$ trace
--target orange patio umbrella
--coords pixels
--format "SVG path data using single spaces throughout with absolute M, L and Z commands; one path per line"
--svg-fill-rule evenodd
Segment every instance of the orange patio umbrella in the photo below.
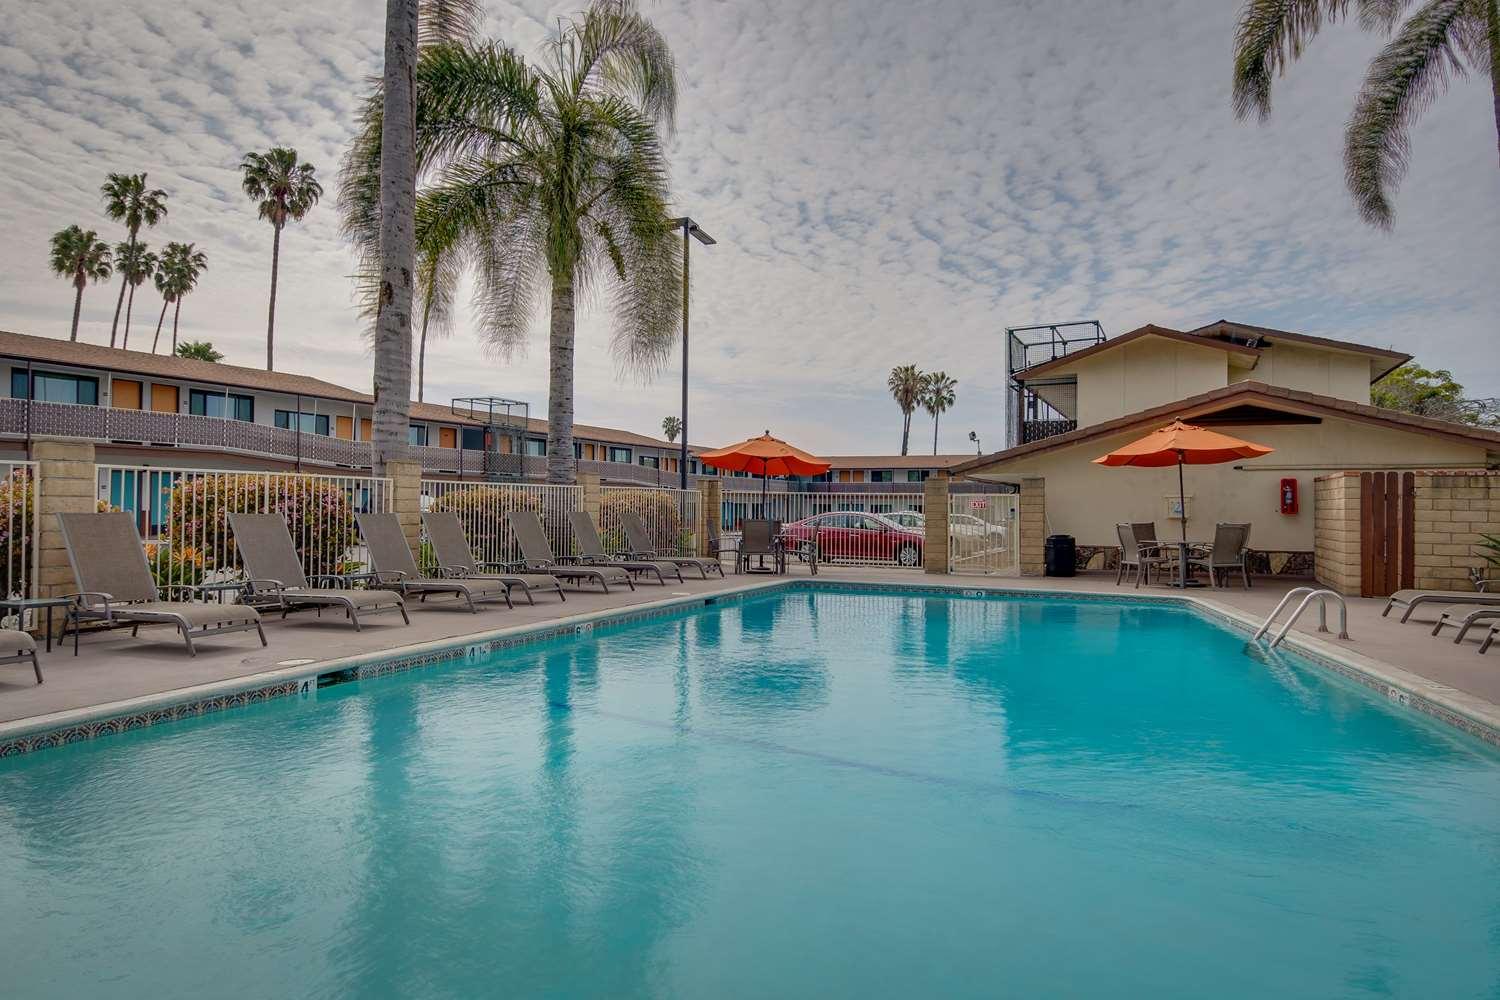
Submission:
M 701 453 L 697 456 L 701 462 L 719 469 L 759 473 L 763 479 L 763 505 L 766 497 L 766 484 L 770 476 L 805 475 L 817 475 L 829 471 L 831 464 L 772 436 L 768 430 L 762 435 L 727 447 Z
M 1095 464 L 1106 466 L 1167 467 L 1175 464 L 1178 469 L 1180 514 L 1183 547 L 1187 545 L 1185 493 L 1183 466 L 1219 464 L 1240 459 L 1257 458 L 1271 453 L 1273 449 L 1178 420 L 1114 451 L 1093 460 Z M 1179 585 L 1185 585 L 1185 564 L 1179 558 Z

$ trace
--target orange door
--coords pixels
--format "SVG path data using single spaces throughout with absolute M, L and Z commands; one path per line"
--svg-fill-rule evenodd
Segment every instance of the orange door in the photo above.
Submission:
M 142 402 L 142 385 L 140 381 L 120 379 L 112 379 L 112 403 L 115 408 L 122 408 L 140 410 Z
M 443 448 L 457 448 L 457 432 L 456 428 L 448 427 L 440 427 L 439 432 L 439 446 Z
M 359 422 L 359 430 L 360 440 L 365 441 L 372 440 L 372 421 L 368 418 L 361 418 Z
M 151 388 L 151 410 L 159 412 L 177 412 L 179 408 L 179 391 L 176 386 L 153 384 Z
M 337 415 L 335 421 L 335 436 L 342 439 L 348 440 L 352 440 L 353 432 L 353 418 L 349 416 Z

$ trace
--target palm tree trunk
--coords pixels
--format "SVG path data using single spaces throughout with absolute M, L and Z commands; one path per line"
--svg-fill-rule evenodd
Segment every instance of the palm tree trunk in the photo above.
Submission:
M 120 345 L 121 349 L 128 349 L 128 337 L 133 307 L 133 301 L 134 285 L 131 285 L 128 294 L 125 313 L 125 324 L 123 334 Z
M 935 457 L 938 453 L 938 430 L 940 413 L 934 413 L 934 425 L 933 448 L 933 453 Z
M 84 279 L 80 276 L 74 282 L 76 291 L 75 298 L 75 306 L 73 311 L 70 340 L 77 341 L 78 330 L 81 311 L 81 300 L 85 284 Z
M 1492 90 L 1492 99 L 1496 130 L 1497 152 L 1500 152 L 1500 0 L 1489 0 L 1486 12 L 1487 31 L 1490 60 L 1490 71 Z
M 551 364 L 547 410 L 548 438 L 547 482 L 570 485 L 576 478 L 576 461 L 573 449 L 573 404 L 575 324 L 575 295 L 570 275 L 554 278 L 551 303 L 549 351 Z
M 273 247 L 273 255 L 271 275 L 270 298 L 268 316 L 267 349 L 267 371 L 274 370 L 273 359 L 274 324 L 279 264 L 279 245 L 281 230 L 281 226 L 274 226 Z
M 170 300 L 164 297 L 162 309 L 159 318 L 152 344 L 151 353 L 155 354 L 158 346 L 160 334 L 164 319 Z
M 174 304 L 174 324 L 172 330 L 172 355 L 176 355 L 178 340 L 178 324 L 180 313 L 181 296 L 179 295 Z
M 116 338 L 121 312 L 121 308 L 125 298 L 129 280 L 128 276 L 122 275 L 122 283 L 120 293 L 118 298 L 111 329 L 110 348 L 116 347 Z
M 900 454 L 904 456 L 908 454 L 909 442 L 910 416 L 909 412 L 903 411 L 903 426 L 901 448 Z
M 414 259 L 415 163 L 414 130 L 414 73 L 417 40 L 418 0 L 386 0 L 383 88 L 384 92 L 380 182 L 380 243 L 381 271 L 375 341 L 372 465 L 376 475 L 385 475 L 387 464 L 408 454 L 411 344 L 411 313 Z
M 424 401 L 425 379 L 425 351 L 431 307 L 432 307 L 430 287 L 424 305 L 419 344 L 417 398 L 418 402 Z

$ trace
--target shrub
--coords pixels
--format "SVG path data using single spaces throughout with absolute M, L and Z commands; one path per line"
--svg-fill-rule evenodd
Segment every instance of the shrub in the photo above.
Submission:
M 693 542 L 692 527 L 685 525 L 678 506 L 678 495 L 669 492 L 647 489 L 604 490 L 601 500 L 601 514 L 602 540 L 607 551 L 613 553 L 622 552 L 628 548 L 621 515 L 624 511 L 632 511 L 638 515 L 650 534 L 657 553 L 675 555 L 691 551 Z
M 201 550 L 188 546 L 168 546 L 149 543 L 145 546 L 146 558 L 156 584 L 160 588 L 172 586 L 198 586 L 203 582 L 207 569 L 207 558 Z M 175 594 L 168 599 L 177 599 Z
M 8 595 L 30 596 L 30 560 L 33 552 L 36 515 L 33 479 L 27 467 L 18 467 L 0 481 L 0 557 L 5 560 L 0 572 L 4 576 L 0 581 Z
M 286 522 L 304 570 L 307 574 L 334 572 L 356 541 L 355 508 L 346 489 L 331 481 L 296 475 L 219 474 L 204 476 L 185 476 L 173 484 L 168 495 L 163 534 L 179 548 L 201 540 L 224 539 L 212 556 L 204 554 L 207 569 L 227 570 L 234 564 L 235 544 L 227 515 L 242 512 L 269 512 L 281 515 Z M 224 561 L 224 565 L 214 565 L 213 555 Z

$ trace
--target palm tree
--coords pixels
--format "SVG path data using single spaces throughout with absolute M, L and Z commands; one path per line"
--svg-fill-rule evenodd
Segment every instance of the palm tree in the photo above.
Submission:
M 461 256 L 456 248 L 442 245 L 430 231 L 427 238 L 417 249 L 416 293 L 421 303 L 421 323 L 419 337 L 417 380 L 417 401 L 423 401 L 425 394 L 425 352 L 430 331 L 436 337 L 443 337 L 452 333 L 455 301 L 463 270 Z
M 124 243 L 134 248 L 141 227 L 155 227 L 167 214 L 165 190 L 146 188 L 146 173 L 132 174 L 109 173 L 106 183 L 101 188 L 106 212 L 111 219 L 122 222 L 127 226 L 128 238 Z M 110 346 L 115 347 L 121 309 L 127 290 L 139 285 L 143 278 L 133 283 L 127 271 L 117 303 L 111 330 Z
M 911 417 L 921 398 L 924 384 L 924 375 L 915 365 L 901 365 L 893 368 L 888 378 L 888 387 L 903 415 L 903 424 L 901 450 L 903 456 L 908 455 Z
M 216 363 L 222 361 L 224 357 L 223 353 L 216 350 L 210 341 L 187 341 L 177 346 L 174 354 L 178 357 L 199 360 Z
M 670 415 L 663 418 L 661 426 L 665 437 L 669 443 L 673 443 L 681 432 L 682 428 L 682 422 L 679 416 Z
M 920 400 L 921 406 L 934 420 L 933 455 L 938 454 L 938 427 L 940 415 L 953 406 L 956 400 L 955 392 L 957 380 L 950 377 L 943 371 L 934 371 L 923 376 L 923 384 Z
M 124 241 L 115 246 L 115 264 L 117 269 L 123 273 L 128 293 L 125 310 L 125 322 L 120 344 L 121 349 L 128 348 L 128 338 L 133 308 L 134 291 L 154 274 L 158 265 L 158 258 L 145 243 Z
M 1345 177 L 1361 217 L 1372 225 L 1389 229 L 1393 219 L 1392 195 L 1407 170 L 1412 125 L 1434 98 L 1445 91 L 1451 75 L 1465 76 L 1470 69 L 1488 76 L 1492 91 L 1497 147 L 1500 151 L 1500 0 L 1426 0 L 1401 24 L 1405 0 L 1247 0 L 1237 29 L 1233 81 L 1233 105 L 1237 117 L 1269 118 L 1271 79 L 1298 58 L 1326 21 L 1332 23 L 1357 8 L 1363 26 L 1393 35 L 1369 65 L 1345 131 Z
M 671 55 L 657 29 L 636 11 L 632 0 L 594 0 L 579 20 L 562 22 L 540 65 L 533 65 L 499 44 L 434 44 L 423 51 L 416 70 L 416 143 L 419 169 L 430 181 L 417 200 L 415 243 L 453 247 L 477 274 L 477 296 L 486 342 L 504 354 L 520 348 L 544 288 L 550 297 L 548 480 L 571 483 L 576 469 L 572 438 L 576 298 L 608 285 L 616 321 L 614 348 L 621 365 L 648 372 L 665 361 L 675 339 L 680 296 L 679 256 L 666 211 L 666 168 L 659 129 L 672 125 L 676 91 Z M 362 246 L 370 245 L 377 202 L 371 160 L 382 130 L 373 105 L 367 105 L 363 127 L 346 159 L 343 195 L 346 229 Z
M 299 162 L 296 150 L 288 147 L 275 147 L 264 153 L 247 153 L 240 165 L 243 192 L 257 203 L 259 217 L 273 225 L 273 249 L 267 339 L 267 370 L 273 370 L 274 324 L 281 234 L 288 221 L 301 221 L 322 196 L 322 190 L 311 163 Z
M 54 234 L 51 239 L 50 266 L 55 275 L 71 279 L 76 292 L 70 339 L 77 341 L 82 295 L 87 282 L 107 280 L 113 271 L 109 245 L 98 238 L 95 231 L 82 229 L 75 224 Z
M 206 268 L 206 254 L 196 250 L 194 243 L 173 242 L 168 244 L 160 258 L 155 278 L 155 285 L 163 297 L 163 306 L 153 342 L 152 353 L 156 352 L 167 306 L 171 304 L 174 308 L 174 324 L 172 330 L 172 352 L 176 353 L 181 302 L 183 297 L 193 290 L 199 277 Z

